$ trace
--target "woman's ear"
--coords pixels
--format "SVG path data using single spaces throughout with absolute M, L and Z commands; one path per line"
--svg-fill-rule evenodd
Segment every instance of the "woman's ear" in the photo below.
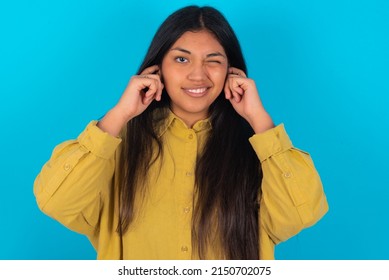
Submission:
M 164 83 L 164 81 L 162 71 L 162 64 L 160 64 L 158 65 L 158 69 L 157 73 L 159 76 L 162 83 L 163 85 Z
M 230 69 L 230 64 L 228 63 L 227 67 L 227 71 L 225 79 L 225 85 L 228 80 Z

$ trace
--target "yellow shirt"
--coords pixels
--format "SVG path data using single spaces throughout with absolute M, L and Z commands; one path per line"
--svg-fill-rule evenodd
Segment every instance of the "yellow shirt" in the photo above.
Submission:
M 160 134 L 163 139 L 164 157 L 151 167 L 148 180 L 148 192 L 136 219 L 122 238 L 116 233 L 118 218 L 118 199 L 117 190 L 119 179 L 116 171 L 121 147 L 121 140 L 101 131 L 96 125 L 96 121 L 91 122 L 76 140 L 66 141 L 55 148 L 51 158 L 43 167 L 34 184 L 34 193 L 41 210 L 70 229 L 87 236 L 96 250 L 98 259 L 193 259 L 191 244 L 191 228 L 192 200 L 194 188 L 194 172 L 197 153 L 202 146 L 211 127 L 209 120 L 198 121 L 192 128 L 188 128 L 181 120 L 171 113 Z M 260 160 L 263 172 L 262 188 L 260 197 L 259 246 L 259 255 L 261 259 L 274 259 L 274 248 L 276 244 L 295 235 L 305 228 L 311 226 L 327 212 L 328 207 L 319 176 L 315 169 L 309 154 L 294 148 L 282 124 L 261 134 L 254 135 L 249 140 Z M 217 258 L 217 248 L 212 248 L 208 259 Z

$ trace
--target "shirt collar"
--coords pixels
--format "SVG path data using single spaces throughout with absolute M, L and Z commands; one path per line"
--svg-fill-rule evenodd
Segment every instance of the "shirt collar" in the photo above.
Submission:
M 168 116 L 158 129 L 158 136 L 160 137 L 166 132 L 169 127 L 174 127 L 178 126 L 184 129 L 188 129 L 188 128 L 184 121 L 177 116 L 169 109 Z M 210 121 L 210 117 L 206 118 L 207 119 L 197 121 L 193 126 L 192 128 L 195 132 L 196 133 L 204 130 L 208 130 L 212 128 L 211 122 Z

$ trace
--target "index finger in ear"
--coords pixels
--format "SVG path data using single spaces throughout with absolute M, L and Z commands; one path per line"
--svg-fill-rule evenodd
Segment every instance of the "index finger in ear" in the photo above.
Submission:
M 232 74 L 240 76 L 245 78 L 247 77 L 244 71 L 239 69 L 235 67 L 229 67 L 228 72 L 230 74 Z
M 155 65 L 148 67 L 144 69 L 141 73 L 141 75 L 154 74 L 155 74 L 159 71 L 159 67 L 158 65 Z

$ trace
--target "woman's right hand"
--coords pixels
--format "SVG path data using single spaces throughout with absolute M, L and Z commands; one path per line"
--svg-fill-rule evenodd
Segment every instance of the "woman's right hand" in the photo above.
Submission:
M 147 68 L 138 75 L 133 76 L 127 86 L 119 101 L 103 118 L 98 124 L 98 127 L 114 136 L 118 136 L 122 128 L 128 121 L 142 113 L 151 103 L 154 100 L 160 101 L 161 99 L 162 91 L 164 86 L 161 81 L 159 67 L 155 65 Z
M 132 77 L 125 90 L 121 98 L 117 104 L 114 108 L 115 110 L 119 110 L 123 117 L 127 122 L 138 115 L 142 113 L 151 103 L 154 99 L 160 102 L 161 98 L 162 92 L 164 86 L 161 81 L 159 73 L 159 67 L 155 65 L 145 69 L 140 75 L 136 75 Z

